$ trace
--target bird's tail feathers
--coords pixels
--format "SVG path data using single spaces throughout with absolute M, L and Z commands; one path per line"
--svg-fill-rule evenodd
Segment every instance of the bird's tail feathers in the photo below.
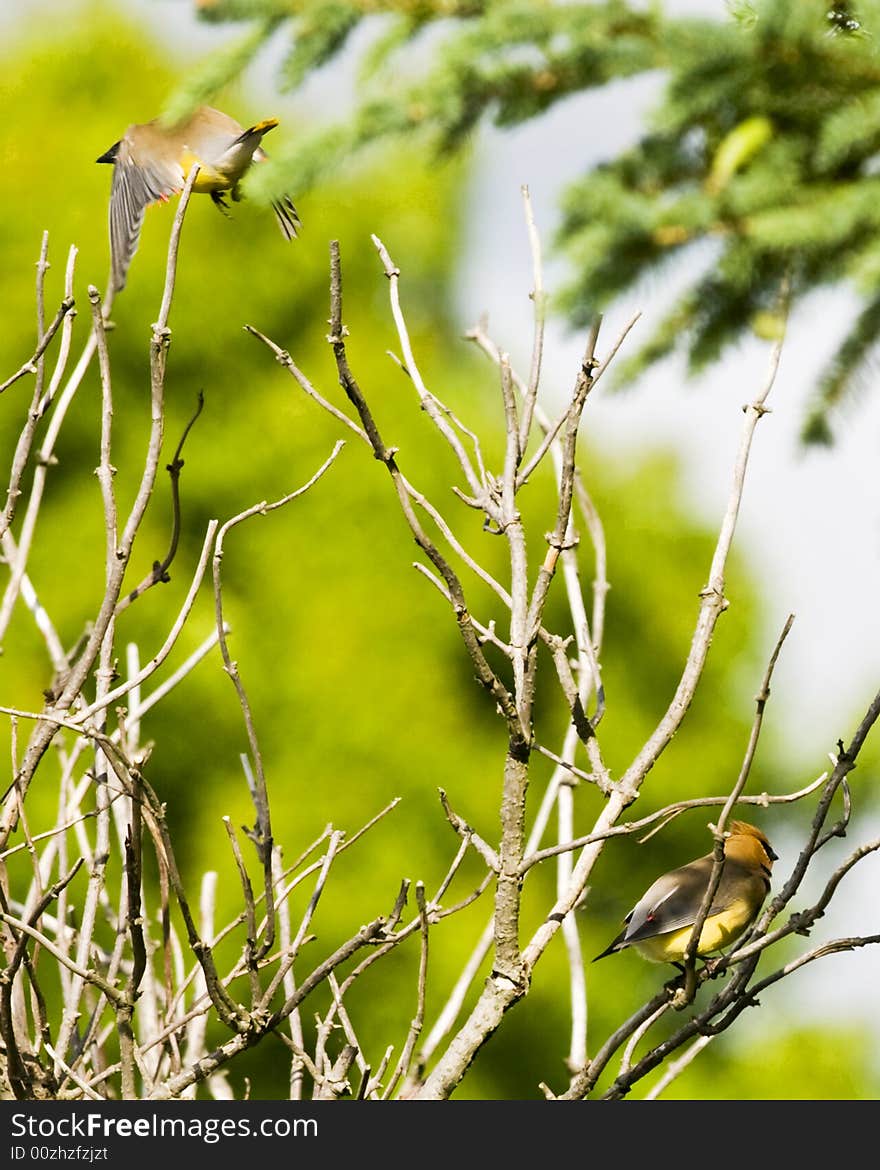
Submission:
M 593 958 L 592 962 L 598 961 L 600 959 L 616 952 L 621 949 L 620 944 L 622 940 L 622 936 L 618 936 L 606 949 Z
M 272 202 L 272 206 L 281 231 L 286 240 L 290 240 L 296 238 L 302 225 L 299 216 L 293 203 L 289 196 L 284 196 L 280 199 Z

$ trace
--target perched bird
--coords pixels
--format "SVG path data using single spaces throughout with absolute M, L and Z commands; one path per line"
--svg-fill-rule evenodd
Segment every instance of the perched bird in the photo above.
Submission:
M 644 958 L 657 962 L 669 962 L 679 966 L 685 952 L 713 870 L 714 855 L 710 853 L 659 877 L 625 918 L 626 927 L 594 961 L 633 946 Z M 732 821 L 724 845 L 724 858 L 720 881 L 700 935 L 698 955 L 704 957 L 735 941 L 755 919 L 769 890 L 772 864 L 777 857 L 765 835 L 757 828 L 743 821 Z
M 217 207 L 226 214 L 226 192 L 236 201 L 242 198 L 238 182 L 253 163 L 268 159 L 260 144 L 264 135 L 279 124 L 276 118 L 263 120 L 245 130 L 228 114 L 203 105 L 189 118 L 170 128 L 159 119 L 129 126 L 124 135 L 95 161 L 114 165 L 110 199 L 111 283 L 116 292 L 124 287 L 129 264 L 137 248 L 145 211 L 152 202 L 163 201 L 182 190 L 193 164 L 200 164 L 193 191 L 209 194 Z M 285 196 L 271 204 L 285 239 L 295 238 L 301 221 L 290 198 Z

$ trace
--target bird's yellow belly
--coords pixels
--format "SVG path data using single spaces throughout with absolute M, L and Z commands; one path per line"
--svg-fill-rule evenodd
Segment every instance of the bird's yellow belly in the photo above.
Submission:
M 209 193 L 229 189 L 234 183 L 235 179 L 223 174 L 204 162 L 200 158 L 190 151 L 185 151 L 181 158 L 181 164 L 184 174 L 187 175 L 194 164 L 198 164 L 200 168 L 193 187 L 193 191 L 199 193 Z
M 707 918 L 700 935 L 698 954 L 703 957 L 719 950 L 736 940 L 752 920 L 747 908 L 732 908 Z M 657 962 L 668 962 L 681 961 L 692 933 L 692 925 L 639 941 L 632 944 L 644 958 Z

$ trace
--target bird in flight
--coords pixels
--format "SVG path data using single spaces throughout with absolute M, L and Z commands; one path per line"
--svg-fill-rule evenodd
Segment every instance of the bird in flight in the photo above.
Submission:
M 109 213 L 111 257 L 111 286 L 114 292 L 124 288 L 130 262 L 137 249 L 146 207 L 182 191 L 193 164 L 200 166 L 193 192 L 209 194 L 217 207 L 227 214 L 226 195 L 237 201 L 243 197 L 238 183 L 253 163 L 268 159 L 260 144 L 264 135 L 278 125 L 278 120 L 270 117 L 244 129 L 230 115 L 204 105 L 187 119 L 168 127 L 158 118 L 129 126 L 124 135 L 95 161 L 113 165 Z M 291 199 L 285 195 L 271 203 L 282 234 L 289 240 L 295 238 L 302 224 Z

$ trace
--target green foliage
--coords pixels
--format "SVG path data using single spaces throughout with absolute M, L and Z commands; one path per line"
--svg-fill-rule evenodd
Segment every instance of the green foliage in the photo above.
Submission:
M 568 193 L 558 245 L 570 257 L 572 277 L 558 305 L 578 325 L 670 258 L 714 242 L 709 264 L 633 359 L 617 372 L 630 381 L 673 350 L 686 352 L 690 371 L 699 372 L 745 335 L 761 330 L 786 279 L 794 300 L 835 281 L 853 285 L 868 305 L 817 379 L 817 392 L 802 433 L 806 441 L 831 438 L 834 411 L 859 384 L 874 349 L 868 332 L 878 291 L 876 157 L 880 140 L 880 6 L 876 0 L 830 5 L 827 0 L 760 0 L 726 5 L 716 18 L 680 19 L 666 16 L 660 7 L 618 1 L 569 3 L 488 0 L 484 3 L 384 0 L 364 5 L 317 0 L 279 7 L 275 0 L 203 2 L 197 6 L 204 18 L 266 21 L 266 37 L 284 19 L 291 46 L 278 82 L 291 90 L 343 48 L 358 22 L 374 31 L 362 74 L 360 104 L 346 125 L 321 126 L 272 171 L 254 177 L 256 196 L 266 200 L 295 178 L 309 187 L 377 140 L 415 134 L 439 150 L 458 149 L 484 117 L 503 127 L 532 119 L 566 97 L 634 74 L 662 70 L 666 85 L 641 142 L 581 178 Z M 211 58 L 185 91 L 203 93 L 235 76 L 232 56 L 221 70 Z
M 299 33 L 282 66 L 282 74 L 286 88 L 296 88 L 312 70 L 319 67 L 345 46 L 349 34 L 359 23 L 361 13 L 358 6 L 332 0 L 317 5 L 300 24 Z
M 499 3 L 422 3 L 378 2 L 370 7 L 321 1 L 287 8 L 291 49 L 281 68 L 280 88 L 296 88 L 305 76 L 343 48 L 357 22 L 371 21 L 375 37 L 367 53 L 364 99 L 347 131 L 331 125 L 298 143 L 296 153 L 323 159 L 320 171 L 315 167 L 313 182 L 351 158 L 354 151 L 384 137 L 418 130 L 442 150 L 459 146 L 485 113 L 504 126 L 536 116 L 563 96 L 656 66 L 657 14 L 632 12 L 619 0 L 597 5 L 536 4 L 510 0 Z M 264 39 L 276 30 L 277 4 L 215 4 L 200 5 L 200 13 L 210 20 L 259 18 L 265 22 Z M 188 80 L 185 93 L 205 94 L 236 76 L 232 54 L 219 63 L 212 57 Z M 291 171 L 278 169 L 276 191 L 289 179 Z M 427 73 L 421 66 L 426 52 L 437 59 Z M 281 167 L 296 164 L 282 159 Z
M 581 267 L 566 299 L 570 310 L 580 318 L 670 254 L 710 238 L 718 242 L 702 276 L 676 307 L 673 317 L 624 373 L 631 377 L 676 345 L 686 347 L 693 371 L 716 359 L 770 308 L 787 273 L 792 276 L 794 297 L 833 280 L 856 279 L 865 287 L 865 250 L 872 249 L 877 220 L 877 186 L 870 163 L 875 148 L 868 128 L 880 78 L 874 42 L 867 38 L 830 34 L 819 18 L 821 5 L 756 4 L 751 24 L 720 24 L 708 30 L 700 54 L 677 53 L 664 99 L 654 118 L 655 134 L 602 169 L 603 194 L 596 197 L 593 177 L 586 177 L 571 194 L 561 237 L 575 247 L 585 225 L 602 215 L 604 256 Z M 816 439 L 821 421 L 827 434 L 828 411 L 850 388 L 869 352 L 868 329 L 857 323 L 820 379 L 820 395 L 804 436 Z M 757 124 L 763 128 L 761 140 L 720 183 L 717 179 L 719 160 L 731 137 Z M 642 193 L 651 204 L 638 225 L 616 213 L 614 191 L 620 198 Z M 656 203 L 662 203 L 663 222 L 657 223 Z
M 208 62 L 171 95 L 162 111 L 162 120 L 169 125 L 173 125 L 187 118 L 199 105 L 211 103 L 214 96 L 249 66 L 267 39 L 272 35 L 279 23 L 279 16 L 269 15 L 264 18 L 256 19 L 240 38 L 211 55 Z

